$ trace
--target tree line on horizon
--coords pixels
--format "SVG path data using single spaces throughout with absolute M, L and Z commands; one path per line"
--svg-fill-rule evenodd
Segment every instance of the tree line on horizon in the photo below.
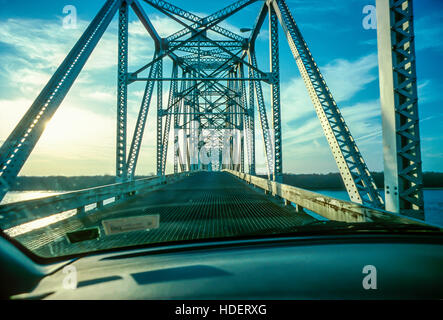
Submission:
M 330 173 L 326 174 L 283 174 L 283 183 L 305 189 L 314 190 L 345 190 L 344 184 L 339 173 Z M 443 188 L 443 172 L 423 172 L 423 184 L 424 188 Z M 384 188 L 384 172 L 371 172 L 376 185 L 380 190 Z
M 65 191 L 79 190 L 84 189 L 111 184 L 115 184 L 115 176 L 107 175 L 101 176 L 73 176 L 69 177 L 65 176 L 18 176 L 15 183 L 12 187 L 10 191 L 33 191 L 42 190 Z M 283 174 L 283 183 L 305 189 L 314 190 L 345 190 L 344 185 L 339 173 L 330 173 L 326 174 Z M 443 188 L 443 172 L 424 172 L 424 188 Z M 383 172 L 372 172 L 377 188 L 384 188 L 384 177 Z M 138 176 L 136 178 L 145 178 L 149 176 Z

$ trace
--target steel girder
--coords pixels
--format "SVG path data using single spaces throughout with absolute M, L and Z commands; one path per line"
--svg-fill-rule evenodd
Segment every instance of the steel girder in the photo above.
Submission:
M 118 73 L 117 96 L 117 112 L 116 155 L 116 182 L 123 182 L 127 179 L 128 173 L 126 160 L 127 120 L 127 96 L 128 86 L 127 82 L 128 62 L 128 19 L 129 11 L 128 4 L 123 0 L 119 10 L 119 22 L 118 45 Z
M 254 175 L 256 174 L 256 169 L 255 164 L 256 166 L 255 147 L 255 123 L 254 102 L 255 98 L 254 93 L 254 82 L 249 80 L 249 103 L 248 116 L 250 132 L 250 138 L 249 136 L 250 144 L 250 160 L 251 160 L 249 168 L 249 174 Z M 248 68 L 250 78 L 253 78 L 253 68 Z
M 264 22 L 269 10 L 267 1 L 264 1 L 262 6 L 257 17 L 252 30 L 250 36 L 248 40 L 248 45 L 251 50 L 254 50 L 256 38 L 257 38 L 261 28 Z
M 172 114 L 168 113 L 166 116 L 165 126 L 164 131 L 162 145 L 161 167 L 161 171 L 162 175 L 165 175 L 167 157 L 167 153 L 169 140 L 169 133 Z M 168 107 L 172 105 L 176 99 L 177 89 L 177 80 L 171 80 L 170 84 L 170 88 L 168 102 Z M 178 67 L 176 63 L 173 63 L 172 76 L 173 79 L 178 77 Z
M 193 147 L 190 152 L 189 155 L 192 159 L 189 164 L 190 166 L 190 170 L 198 170 L 199 168 L 200 160 L 198 151 L 200 146 L 197 144 L 200 136 L 201 130 L 200 121 L 200 117 L 190 114 L 190 121 L 189 125 L 190 131 L 189 141 L 188 142 L 191 147 Z M 189 79 L 192 84 L 193 89 L 192 91 L 191 98 L 189 106 L 191 111 L 191 106 L 194 112 L 200 109 L 198 98 L 198 94 L 196 88 L 197 87 L 196 80 L 191 79 L 196 77 L 195 70 L 192 74 L 192 78 Z
M 162 136 L 163 114 L 163 81 L 157 81 L 157 149 L 156 153 L 157 159 L 157 175 L 162 175 L 162 168 L 163 140 Z M 163 60 L 161 59 L 156 63 L 158 64 L 157 75 L 158 78 L 163 78 Z
M 236 12 L 246 6 L 256 1 L 246 0 L 238 1 L 231 5 L 226 7 L 207 17 L 203 18 L 189 12 L 167 2 L 166 1 L 158 0 L 150 1 L 152 0 L 143 0 L 156 8 L 160 10 L 164 10 L 172 14 L 176 15 L 194 23 L 191 27 L 195 29 L 205 24 L 210 23 L 218 19 L 222 16 L 226 15 L 227 13 L 232 14 Z M 244 38 L 236 34 L 217 25 L 214 25 L 211 30 L 220 34 L 228 38 L 239 41 L 243 41 Z M 180 38 L 190 33 L 190 32 L 187 28 L 183 28 L 167 38 L 167 41 L 172 41 Z
M 351 134 L 326 83 L 305 42 L 284 0 L 273 0 L 272 5 L 277 15 L 284 30 L 291 49 L 316 111 L 338 167 L 351 201 L 378 208 L 383 208 L 383 201 L 377 190 L 375 183 Z
M 195 55 L 199 55 L 201 57 L 210 57 L 217 58 L 226 59 L 230 58 L 230 55 L 227 55 L 224 50 L 221 49 L 215 46 L 214 47 L 214 48 L 209 50 L 207 49 L 200 49 L 192 47 L 183 46 L 179 48 L 178 47 L 177 51 L 181 51 L 191 53 Z M 180 57 L 178 62 L 180 62 L 180 59 L 182 59 L 182 57 Z
M 246 135 L 247 130 L 246 119 L 246 113 L 239 109 L 247 110 L 247 103 L 245 85 L 245 81 L 237 81 L 237 89 L 240 93 L 240 97 L 238 99 L 238 104 L 237 106 L 239 115 L 238 116 L 239 118 L 238 123 L 239 121 L 240 130 L 243 134 L 239 137 L 241 138 L 240 144 L 241 150 L 240 149 L 241 162 L 241 166 L 240 171 L 244 173 L 245 171 L 245 149 L 248 150 L 244 146 L 247 140 Z M 239 65 L 237 69 L 237 76 L 243 79 L 244 75 L 243 65 Z
M 383 131 L 385 192 L 386 210 L 417 218 L 424 219 L 423 182 L 420 139 L 415 52 L 413 13 L 413 0 L 377 0 L 378 40 L 380 85 Z
M 2 199 L 10 187 L 14 182 L 19 172 L 32 151 L 44 130 L 46 123 L 51 119 L 71 87 L 81 70 L 120 6 L 122 0 L 108 0 L 104 5 L 73 48 L 59 67 L 21 120 L 0 148 L 0 200 Z
M 147 16 L 145 12 L 139 3 L 138 0 L 132 0 L 131 5 L 131 7 L 139 19 L 150 35 L 154 41 L 156 51 L 162 50 L 161 49 L 161 44 L 162 40 L 161 38 L 155 29 L 150 20 Z
M 282 164 L 282 143 L 281 120 L 280 91 L 280 80 L 279 57 L 278 21 L 275 11 L 272 6 L 269 6 L 269 28 L 270 58 L 270 67 L 272 76 L 271 89 L 271 101 L 274 142 L 274 157 L 273 161 L 274 165 L 273 172 L 273 177 L 274 181 L 281 182 L 283 177 Z
M 223 21 L 230 16 L 239 10 L 244 6 L 255 1 L 251 0 L 246 4 L 242 6 L 233 5 L 221 10 L 222 14 L 218 15 L 216 19 L 210 19 L 210 22 L 207 22 L 203 25 L 197 30 L 189 26 L 185 27 L 194 33 L 191 36 L 188 40 L 189 41 L 203 35 L 203 33 L 210 29 L 212 27 Z M 129 78 L 132 82 L 132 79 L 137 77 L 138 74 L 142 72 L 148 68 L 154 63 L 177 50 L 184 46 L 186 42 L 182 42 L 182 43 L 172 47 L 167 46 L 169 47 L 163 51 L 165 52 L 149 63 L 135 71 L 130 74 Z M 223 51 L 237 58 L 233 53 L 226 49 L 221 46 L 217 46 L 216 41 L 210 39 L 205 36 L 205 39 L 212 42 Z M 166 14 L 168 14 L 162 8 L 156 7 L 161 11 Z M 262 72 L 258 68 L 257 71 Z M 239 1 L 243 3 L 245 1 Z M 179 21 L 177 22 L 183 23 Z
M 194 40 L 190 40 L 192 41 L 184 40 L 178 40 L 169 42 L 168 45 L 173 46 L 177 46 L 183 43 L 183 47 L 200 47 L 204 48 L 209 47 L 214 47 L 214 43 L 210 41 L 208 41 L 204 39 L 198 39 Z M 236 49 L 241 49 L 245 46 L 243 42 L 235 41 L 230 41 L 216 40 L 217 44 L 225 48 Z
M 183 100 L 179 100 L 180 104 L 174 103 L 173 106 L 174 114 L 173 112 L 174 120 L 174 173 L 178 173 L 178 166 L 180 161 L 180 167 L 181 171 L 183 171 L 183 167 L 179 142 L 179 138 L 177 129 L 179 128 L 179 122 L 180 120 L 179 111 L 182 110 L 184 105 Z M 184 80 L 181 84 L 181 88 L 180 91 L 183 92 L 185 88 L 187 83 Z M 184 72 L 182 74 L 182 78 L 186 78 L 188 73 Z
M 264 150 L 266 161 L 268 175 L 269 179 L 273 173 L 274 164 L 273 147 L 273 141 L 269 127 L 263 95 L 262 89 L 261 82 L 257 80 L 254 81 L 255 92 L 261 127 L 262 134 L 264 145 Z M 252 66 L 252 73 L 254 78 L 258 78 L 257 67 L 257 62 L 255 52 L 249 52 L 250 63 Z
M 246 151 L 246 156 L 249 168 L 250 168 L 251 163 L 252 159 L 251 155 L 250 132 L 249 114 L 248 113 L 249 110 L 248 105 L 247 95 L 246 84 L 243 80 L 241 83 L 242 106 L 245 108 L 246 112 L 243 112 L 242 116 L 243 132 L 244 133 L 243 137 L 243 141 L 242 145 L 245 146 L 245 150 L 242 154 Z M 242 64 L 240 71 L 241 76 L 243 77 L 244 75 L 244 68 Z M 243 164 L 242 172 L 245 172 L 244 161 Z M 250 171 L 249 169 L 248 172 Z
M 206 82 L 215 82 L 226 81 L 226 78 L 220 77 L 216 78 L 208 77 L 200 77 L 196 78 L 192 78 L 193 81 L 197 81 L 201 83 Z M 165 82 L 163 81 L 184 81 L 183 79 L 179 78 L 161 78 L 161 79 L 149 77 L 147 78 L 137 78 L 136 82 L 137 81 L 152 81 L 152 80 Z M 260 77 L 258 78 L 247 78 L 243 77 L 241 78 L 234 78 L 231 80 L 240 81 L 257 81 L 255 80 L 264 81 L 269 81 L 267 80 L 269 79 Z M 213 69 L 209 67 L 208 70 L 213 70 Z M 236 99 L 239 95 L 235 95 Z
M 192 55 L 183 57 L 183 60 L 189 64 L 198 63 L 223 63 L 230 59 L 230 57 L 225 57 L 221 58 L 212 56 L 204 56 L 193 54 Z
M 128 171 L 128 178 L 133 180 L 135 173 L 136 167 L 140 150 L 144 131 L 148 113 L 153 91 L 155 80 L 147 81 L 140 109 L 135 127 L 134 133 L 130 149 L 129 156 L 127 163 Z M 150 72 L 150 76 L 157 75 L 158 77 L 158 62 L 151 67 Z

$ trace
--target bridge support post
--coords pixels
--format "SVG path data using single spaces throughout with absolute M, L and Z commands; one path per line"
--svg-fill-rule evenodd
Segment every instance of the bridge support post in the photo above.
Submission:
M 255 142 L 255 121 L 254 98 L 255 100 L 254 93 L 254 81 L 249 80 L 249 102 L 248 117 L 250 134 L 249 135 L 249 141 L 251 150 L 250 153 L 250 160 L 249 175 L 256 175 Z M 249 79 L 251 79 L 254 77 L 251 66 L 249 69 Z
M 273 163 L 274 155 L 273 157 L 272 139 L 270 133 L 267 117 L 265 104 L 263 96 L 262 86 L 260 80 L 254 80 L 255 94 L 256 94 L 257 104 L 261 126 L 263 139 L 267 170 L 269 179 L 273 173 L 273 169 L 274 167 Z M 254 78 L 257 79 L 259 78 L 258 72 L 254 69 L 257 69 L 257 63 L 256 56 L 254 51 L 249 51 L 249 57 L 253 68 L 252 73 Z
M 303 207 L 298 204 L 295 204 L 296 210 L 298 213 L 303 213 L 305 212 Z
M 419 123 L 415 53 L 413 15 L 412 0 L 377 0 L 376 5 L 380 87 L 380 98 L 382 115 L 383 135 L 384 170 L 386 210 L 417 218 L 424 219 L 423 183 Z
M 170 130 L 172 114 L 174 113 L 177 90 L 177 80 L 171 80 L 170 85 L 169 96 L 168 101 L 166 118 L 162 146 L 161 167 L 161 171 L 162 175 L 165 175 L 166 168 L 167 156 L 169 142 Z M 174 79 L 178 77 L 178 67 L 176 62 L 173 62 L 172 73 L 171 79 Z
M 157 146 L 156 150 L 157 162 L 157 175 L 162 175 L 162 166 L 163 140 L 162 136 L 163 126 L 163 101 L 162 97 L 163 89 L 163 84 L 161 80 L 163 76 L 163 61 L 161 58 L 158 62 L 157 77 L 158 81 L 157 82 Z M 160 56 L 163 54 L 160 52 Z
M 132 180 L 134 179 L 137 164 L 142 141 L 144 132 L 153 91 L 154 83 L 155 81 L 151 80 L 146 83 L 145 89 L 142 100 L 137 120 L 135 127 L 128 158 L 127 165 L 128 178 Z M 153 64 L 150 69 L 149 76 L 155 78 L 157 74 L 157 64 Z
M 101 209 L 104 207 L 104 203 L 103 200 L 101 200 L 97 202 L 96 205 L 97 209 Z
M 240 172 L 245 173 L 245 147 L 244 149 L 245 141 L 245 130 L 246 130 L 244 118 L 244 108 L 247 108 L 247 105 L 244 104 L 245 100 L 244 99 L 244 81 L 237 80 L 237 86 L 236 90 L 239 95 L 237 99 L 237 105 L 236 105 L 238 124 L 240 129 L 239 134 L 240 132 L 239 144 L 240 142 Z M 244 77 L 241 65 L 243 64 L 239 64 L 237 68 L 237 77 L 240 78 Z
M 123 1 L 119 10 L 119 22 L 118 45 L 118 66 L 117 111 L 117 134 L 116 157 L 116 178 L 117 182 L 124 182 L 127 178 L 126 149 L 127 119 L 127 90 L 128 82 L 127 84 L 128 64 L 128 5 L 126 1 Z
M 251 147 L 251 134 L 250 125 L 249 112 L 247 91 L 245 81 L 241 81 L 241 105 L 242 107 L 241 112 L 242 126 L 243 130 L 242 139 L 242 172 L 244 173 L 246 172 L 245 163 L 245 158 L 244 153 L 246 153 L 246 157 L 248 162 L 249 168 L 249 172 L 250 172 L 252 160 Z M 241 79 L 245 77 L 244 70 L 244 65 L 240 63 L 239 67 L 240 75 Z
M 273 162 L 274 166 L 273 171 L 273 181 L 282 182 L 282 148 L 281 125 L 280 91 L 280 80 L 279 57 L 278 21 L 277 15 L 272 5 L 269 5 L 269 29 L 270 57 L 270 67 L 272 76 L 271 93 L 272 118 L 273 126 L 274 145 Z
M 86 215 L 86 211 L 84 206 L 80 206 L 82 207 L 77 208 L 77 216 L 81 218 L 85 217 Z

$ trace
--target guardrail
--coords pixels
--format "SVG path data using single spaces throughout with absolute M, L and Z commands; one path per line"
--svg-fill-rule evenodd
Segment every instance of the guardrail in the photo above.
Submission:
M 352 202 L 338 199 L 330 197 L 303 189 L 243 173 L 236 171 L 225 169 L 224 171 L 229 173 L 251 184 L 285 200 L 289 205 L 289 202 L 296 204 L 299 209 L 304 208 L 331 220 L 349 222 L 383 222 L 430 225 L 420 220 L 403 216 L 390 212 L 372 208 Z
M 94 210 L 99 210 L 122 202 L 135 195 L 139 190 L 148 188 L 175 181 L 192 173 L 181 173 L 157 177 L 153 177 L 97 187 L 76 191 L 61 194 L 37 199 L 17 202 L 8 204 L 0 205 L 0 227 L 4 230 L 36 220 L 53 216 L 56 214 L 68 212 L 74 210 L 68 217 L 75 215 L 83 215 Z

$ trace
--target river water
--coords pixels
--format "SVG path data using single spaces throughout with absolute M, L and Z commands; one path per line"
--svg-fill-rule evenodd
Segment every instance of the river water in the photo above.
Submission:
M 425 221 L 429 223 L 435 224 L 443 227 L 443 189 L 424 189 L 425 213 Z M 56 195 L 63 192 L 47 191 L 13 191 L 7 193 L 1 204 L 33 199 Z M 328 190 L 322 190 L 317 192 L 329 196 L 344 200 L 349 200 L 348 196 L 346 191 Z M 383 192 L 380 193 L 384 196 Z

